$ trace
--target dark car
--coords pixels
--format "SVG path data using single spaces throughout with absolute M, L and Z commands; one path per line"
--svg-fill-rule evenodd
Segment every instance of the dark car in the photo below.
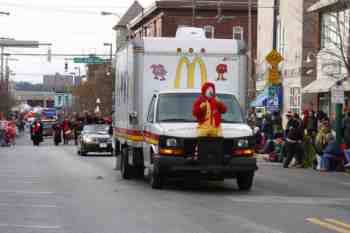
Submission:
M 78 154 L 82 155 L 83 156 L 87 155 L 89 153 L 107 153 L 111 155 L 113 154 L 112 141 L 112 135 L 108 134 L 110 133 L 110 126 L 108 125 L 103 124 L 101 125 L 88 125 L 84 126 L 83 130 L 80 135 L 78 141 Z

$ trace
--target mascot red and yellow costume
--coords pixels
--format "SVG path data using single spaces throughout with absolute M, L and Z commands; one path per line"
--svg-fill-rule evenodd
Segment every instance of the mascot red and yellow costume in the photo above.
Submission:
M 193 114 L 196 118 L 198 122 L 198 137 L 218 137 L 222 136 L 221 123 L 221 115 L 227 111 L 227 109 L 223 102 L 222 102 L 216 97 L 215 88 L 214 84 L 207 82 L 202 87 L 201 94 L 195 101 L 193 108 Z

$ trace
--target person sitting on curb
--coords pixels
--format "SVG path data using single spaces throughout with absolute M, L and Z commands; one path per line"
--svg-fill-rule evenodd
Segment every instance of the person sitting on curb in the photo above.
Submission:
M 329 121 L 328 119 L 324 119 L 321 124 L 320 128 L 316 136 L 315 142 L 314 145 L 317 155 L 318 153 L 318 158 L 316 166 L 318 167 L 318 171 L 321 167 L 321 163 L 320 161 L 322 160 L 323 152 L 326 148 L 330 141 L 332 141 L 334 138 L 332 134 L 332 130 L 331 130 Z
M 345 165 L 344 164 L 345 169 L 350 169 L 350 149 L 348 149 L 344 151 L 345 156 L 347 161 Z
M 320 171 L 331 171 L 332 169 L 331 162 L 333 161 L 338 163 L 339 165 L 339 161 L 343 166 L 344 156 L 344 152 L 338 142 L 334 139 L 330 141 L 327 146 L 323 152 L 323 155 L 321 161 L 321 167 Z

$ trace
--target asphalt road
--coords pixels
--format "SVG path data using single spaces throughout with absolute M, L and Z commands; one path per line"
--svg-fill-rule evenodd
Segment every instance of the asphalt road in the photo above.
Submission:
M 342 173 L 319 173 L 312 170 L 296 169 L 282 169 L 279 165 L 263 163 L 259 164 L 259 170 L 256 175 L 254 189 L 249 193 L 238 192 L 235 181 L 230 180 L 218 183 L 204 183 L 199 186 L 185 187 L 181 184 L 171 183 L 162 190 L 152 190 L 146 182 L 141 180 L 122 180 L 119 172 L 113 170 L 114 161 L 112 157 L 99 156 L 79 157 L 74 146 L 53 146 L 51 140 L 36 148 L 32 146 L 27 137 L 19 140 L 16 146 L 11 148 L 0 148 L 0 233 L 175 233 L 322 233 L 331 232 L 350 233 L 350 175 Z

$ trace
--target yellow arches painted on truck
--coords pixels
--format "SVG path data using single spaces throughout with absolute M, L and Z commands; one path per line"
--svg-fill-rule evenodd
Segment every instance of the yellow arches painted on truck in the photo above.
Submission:
M 175 84 L 175 88 L 181 88 L 181 82 L 183 67 L 186 66 L 187 70 L 187 88 L 194 88 L 195 82 L 195 73 L 196 65 L 198 64 L 200 68 L 201 80 L 201 85 L 202 85 L 206 82 L 207 82 L 208 78 L 206 66 L 202 58 L 198 57 L 196 57 L 191 63 L 190 61 L 186 56 L 182 56 L 177 66 L 176 73 Z

